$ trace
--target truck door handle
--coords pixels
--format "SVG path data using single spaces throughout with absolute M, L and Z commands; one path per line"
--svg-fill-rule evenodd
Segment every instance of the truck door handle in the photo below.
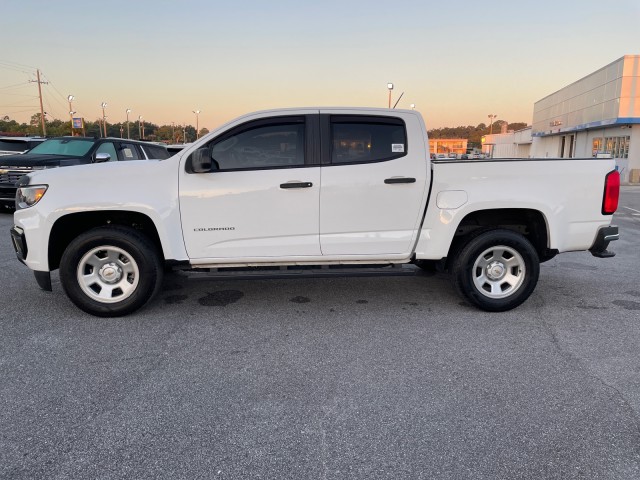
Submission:
M 391 177 L 393 178 L 388 178 L 384 180 L 385 185 L 386 184 L 392 184 L 411 183 L 415 183 L 416 179 L 415 178 L 407 177 Z
M 314 185 L 310 182 L 288 182 L 286 183 L 280 184 L 280 188 L 285 189 L 311 188 Z

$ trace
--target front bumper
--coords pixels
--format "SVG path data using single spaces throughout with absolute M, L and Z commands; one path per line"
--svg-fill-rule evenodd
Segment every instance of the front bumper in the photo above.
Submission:
M 26 265 L 26 261 L 28 250 L 27 242 L 23 230 L 19 227 L 14 226 L 10 231 L 13 246 L 17 257 L 22 263 Z M 38 271 L 34 270 L 34 276 L 40 288 L 46 291 L 52 291 L 51 279 L 50 272 L 46 271 Z
M 17 257 L 22 263 L 26 264 L 26 260 L 28 252 L 28 248 L 24 232 L 21 228 L 15 226 L 10 230 L 12 242 Z
M 616 255 L 615 253 L 607 250 L 609 243 L 619 239 L 618 226 L 608 226 L 606 227 L 601 227 L 598 231 L 595 242 L 589 250 L 593 256 L 600 258 L 610 258 Z

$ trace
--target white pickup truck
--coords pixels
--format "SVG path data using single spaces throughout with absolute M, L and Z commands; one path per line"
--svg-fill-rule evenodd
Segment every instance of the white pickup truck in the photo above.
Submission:
M 371 266 L 409 263 L 450 272 L 457 289 L 469 302 L 487 311 L 505 311 L 525 302 L 535 288 L 541 263 L 561 252 L 588 250 L 597 257 L 613 256 L 606 246 L 618 237 L 618 228 L 609 224 L 618 204 L 619 176 L 611 159 L 430 160 L 427 132 L 421 116 L 415 111 L 349 108 L 311 108 L 264 111 L 243 116 L 224 125 L 168 159 L 105 163 L 35 172 L 23 177 L 17 193 L 12 238 L 18 258 L 34 271 L 39 287 L 51 291 L 50 271 L 60 268 L 61 287 L 78 307 L 97 316 L 121 316 L 142 307 L 158 291 L 166 268 L 218 269 L 231 267 L 357 264 Z

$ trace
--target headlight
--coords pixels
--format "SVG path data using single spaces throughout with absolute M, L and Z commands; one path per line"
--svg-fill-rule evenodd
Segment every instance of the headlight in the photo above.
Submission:
M 45 193 L 49 185 L 34 185 L 32 186 L 27 186 L 19 187 L 16 192 L 16 210 L 28 208 L 33 206 L 38 203 Z

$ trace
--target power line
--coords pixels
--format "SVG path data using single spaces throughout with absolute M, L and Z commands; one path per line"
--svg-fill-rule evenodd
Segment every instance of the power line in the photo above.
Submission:
M 56 100 L 61 107 L 63 112 L 64 111 L 69 108 L 68 107 L 68 103 L 67 105 L 68 100 L 66 96 L 62 95 L 60 92 L 50 80 L 45 76 L 47 75 L 42 74 L 42 76 L 46 79 L 48 83 L 60 97 L 60 102 L 54 95 L 53 99 Z
M 14 62 L 4 61 L 0 61 L 0 67 L 10 69 L 16 71 L 22 72 L 23 73 L 32 74 L 36 67 L 25 65 Z M 23 70 L 27 68 L 29 70 Z
M 8 86 L 0 87 L 0 90 L 17 88 L 28 85 L 29 82 L 28 81 L 17 84 L 9 85 Z
M 37 96 L 25 94 L 11 93 L 0 93 L 0 96 L 20 96 L 32 98 L 37 98 Z
M 26 110 L 21 110 L 6 112 L 14 114 L 19 113 L 32 112 L 34 107 L 35 108 L 37 108 L 35 106 Z

